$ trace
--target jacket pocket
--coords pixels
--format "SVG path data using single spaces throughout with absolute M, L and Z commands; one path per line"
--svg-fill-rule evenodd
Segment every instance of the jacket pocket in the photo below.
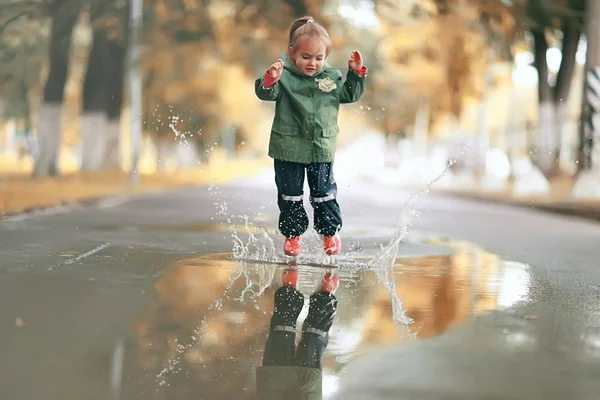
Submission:
M 339 131 L 339 127 L 336 125 L 332 126 L 330 126 L 322 129 L 322 136 L 325 137 L 333 137 L 338 135 Z
M 295 136 L 299 135 L 299 133 L 300 129 L 298 127 L 279 124 L 274 124 L 272 128 L 273 131 L 286 136 Z

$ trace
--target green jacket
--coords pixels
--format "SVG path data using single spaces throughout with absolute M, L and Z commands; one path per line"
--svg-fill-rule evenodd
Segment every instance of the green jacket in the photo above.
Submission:
M 262 76 L 254 82 L 256 95 L 263 100 L 276 102 L 276 108 L 270 137 L 269 156 L 276 159 L 307 164 L 333 162 L 335 153 L 337 136 L 339 131 L 338 122 L 339 105 L 358 101 L 365 89 L 366 77 L 361 77 L 350 68 L 345 82 L 339 69 L 327 66 L 313 76 L 304 76 L 287 56 L 283 53 L 284 69 L 280 79 L 272 88 L 264 89 Z

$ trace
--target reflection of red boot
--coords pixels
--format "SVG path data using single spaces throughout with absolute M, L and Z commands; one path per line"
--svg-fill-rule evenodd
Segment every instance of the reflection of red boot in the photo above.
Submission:
M 322 285 L 321 290 L 333 295 L 336 291 L 339 285 L 339 278 L 337 275 L 333 275 L 331 272 L 327 272 L 329 273 L 326 273 L 322 280 Z
M 324 237 L 324 249 L 327 255 L 338 255 L 341 249 L 341 241 L 338 235 L 334 235 L 332 236 L 328 236 Z
M 299 237 L 290 238 L 286 238 L 284 242 L 284 253 L 289 256 L 298 256 L 300 252 L 300 237 L 298 236 Z
M 282 283 L 284 286 L 286 285 L 290 286 L 294 288 L 297 288 L 298 278 L 298 270 L 294 269 L 285 269 L 282 274 Z

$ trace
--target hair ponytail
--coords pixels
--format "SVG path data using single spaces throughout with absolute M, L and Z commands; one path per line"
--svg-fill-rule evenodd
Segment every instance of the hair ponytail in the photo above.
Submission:
M 325 43 L 326 48 L 326 52 L 328 55 L 331 47 L 331 40 L 327 31 L 323 26 L 316 22 L 314 20 L 311 16 L 305 16 L 296 20 L 291 24 L 289 32 L 288 49 L 288 54 L 292 52 L 299 38 L 303 36 L 307 36 L 319 38 Z
M 310 16 L 307 16 L 297 19 L 291 24 L 289 32 L 288 46 L 292 47 L 293 43 L 293 40 L 295 32 L 301 27 L 305 25 L 310 22 L 314 22 L 313 18 Z

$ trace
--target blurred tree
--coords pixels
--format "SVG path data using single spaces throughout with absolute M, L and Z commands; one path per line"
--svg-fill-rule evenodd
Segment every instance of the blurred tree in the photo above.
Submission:
M 540 107 L 537 163 L 545 174 L 552 175 L 557 171 L 557 163 L 562 130 L 566 117 L 566 109 L 575 63 L 575 56 L 580 38 L 584 0 L 492 0 L 432 0 L 397 2 L 386 0 L 374 0 L 375 8 L 383 25 L 378 62 L 382 65 L 381 76 L 374 77 L 377 98 L 371 101 L 379 109 L 389 105 L 386 109 L 391 116 L 377 115 L 378 120 L 387 134 L 399 132 L 412 125 L 418 103 L 424 98 L 430 102 L 431 123 L 450 114 L 459 117 L 465 98 L 482 99 L 484 110 L 486 87 L 493 82 L 486 71 L 492 62 L 512 59 L 512 44 L 529 36 L 524 33 L 531 32 L 537 69 L 540 77 L 539 94 Z M 550 40 L 561 44 L 562 60 L 555 82 L 550 82 L 546 54 Z M 397 113 L 399 106 L 411 112 Z
M 46 57 L 44 51 L 47 44 L 47 37 L 45 33 L 46 25 L 40 17 L 44 10 L 34 1 L 29 2 L 17 1 L 0 2 L 0 98 L 3 104 L 0 116 L 2 120 L 17 120 L 26 135 L 30 135 L 32 128 L 32 120 L 39 101 L 41 90 L 40 79 Z
M 344 69 L 349 50 L 356 47 L 362 50 L 370 70 L 372 90 L 368 90 L 362 103 L 372 107 L 368 115 L 389 135 L 405 132 L 413 125 L 419 106 L 426 102 L 433 123 L 449 115 L 460 116 L 465 100 L 482 97 L 489 49 L 493 48 L 497 58 L 509 58 L 511 45 L 524 25 L 534 20 L 526 10 L 527 1 L 445 0 L 418 0 L 407 1 L 373 0 L 381 25 L 380 32 L 357 28 L 336 13 L 336 0 L 145 0 L 143 54 L 145 128 L 156 140 L 171 143 L 183 137 L 203 155 L 208 147 L 224 141 L 223 136 L 234 125 L 245 136 L 236 140 L 266 141 L 267 134 L 255 135 L 263 129 L 265 114 L 260 103 L 247 101 L 252 95 L 251 80 L 269 65 L 286 47 L 288 26 L 294 18 L 309 14 L 329 28 L 335 47 L 329 62 Z M 94 32 L 83 88 L 83 113 L 81 128 L 83 151 L 83 169 L 94 170 L 105 168 L 110 157 L 118 165 L 118 143 L 108 121 L 118 122 L 122 105 L 126 47 L 127 5 L 123 0 L 92 1 L 89 15 Z M 40 114 L 40 136 L 43 153 L 35 168 L 37 173 L 57 173 L 56 164 L 59 148 L 53 144 L 60 139 L 60 113 L 69 56 L 70 35 L 84 0 L 46 0 L 47 8 L 43 12 L 52 17 L 52 25 L 50 70 Z M 20 9 L 6 19 L 18 22 L 27 16 Z M 0 34 L 4 26 L 0 17 Z
M 48 0 L 45 4 L 47 12 L 51 19 L 49 58 L 49 68 L 44 90 L 43 101 L 39 111 L 37 131 L 39 146 L 39 155 L 35 162 L 34 174 L 40 176 L 59 176 L 59 160 L 62 131 L 61 119 L 62 113 L 62 106 L 70 59 L 72 31 L 78 19 L 82 4 L 82 0 Z
M 127 42 L 129 2 L 124 0 L 95 0 L 91 2 L 89 14 L 93 32 L 93 42 L 88 59 L 87 70 L 83 86 L 83 111 L 81 123 L 82 164 L 80 168 L 84 171 L 96 171 L 108 168 L 120 168 L 119 123 L 121 113 L 124 85 L 125 63 Z
M 211 71 L 206 69 L 207 65 L 216 68 L 219 64 L 215 61 L 220 58 L 218 48 L 215 43 L 214 26 L 209 17 L 209 8 L 213 2 L 206 0 L 174 1 L 155 0 L 145 3 L 145 27 L 143 41 L 142 69 L 145 78 L 143 116 L 145 132 L 151 135 L 157 149 L 157 168 L 165 168 L 167 159 L 171 156 L 179 143 L 184 142 L 200 156 L 207 141 L 211 139 L 215 121 L 219 119 L 217 88 L 214 80 L 210 76 Z
M 536 160 L 537 165 L 546 176 L 550 177 L 555 175 L 559 172 L 558 163 L 563 130 L 567 119 L 567 106 L 575 65 L 575 58 L 578 47 L 583 25 L 584 0 L 564 0 L 551 2 L 547 0 L 527 0 L 527 15 L 532 23 L 529 28 L 533 41 L 535 60 L 534 64 L 538 72 L 538 95 L 539 101 L 537 153 Z M 549 48 L 549 39 L 560 42 L 562 55 L 559 69 L 555 82 L 551 84 L 549 77 L 550 73 L 547 62 L 547 52 Z
M 0 96 L 4 101 L 5 105 L 2 119 L 25 119 L 30 126 L 32 115 L 40 89 L 39 82 L 45 59 L 44 51 L 47 42 L 44 33 L 45 24 L 35 17 L 36 10 L 28 7 L 21 11 L 5 9 L 5 5 L 0 5 L 0 15 L 5 16 L 4 22 L 0 17 Z
M 579 131 L 580 145 L 579 143 L 578 166 L 579 170 L 594 168 L 591 173 L 596 174 L 600 157 L 600 150 L 598 142 L 600 141 L 600 90 L 598 83 L 600 79 L 600 27 L 598 24 L 600 17 L 600 2 L 593 0 L 588 0 L 586 3 L 585 34 L 587 39 L 587 53 L 584 78 L 584 88 L 581 109 L 581 115 Z M 590 183 L 583 174 L 580 179 L 586 187 Z M 593 179 L 597 179 L 596 175 Z
M 266 129 L 264 135 L 257 135 L 253 132 L 262 128 L 263 107 L 258 101 L 249 103 L 248 98 L 254 98 L 252 83 L 256 75 L 265 70 L 285 48 L 287 43 L 287 30 L 292 20 L 309 13 L 325 25 L 331 22 L 321 13 L 326 0 L 254 0 L 201 0 L 173 1 L 155 0 L 149 4 L 144 42 L 153 52 L 144 56 L 143 63 L 144 74 L 147 78 L 145 92 L 144 120 L 147 131 L 154 135 L 159 150 L 157 158 L 163 161 L 174 144 L 174 139 L 183 137 L 199 153 L 198 157 L 203 159 L 208 148 L 226 141 L 231 128 L 236 126 L 236 142 L 248 141 L 254 143 L 268 137 Z M 175 126 L 171 120 L 174 116 L 178 119 Z
M 37 19 L 47 11 L 47 0 L 31 0 L 27 1 L 23 0 L 4 0 L 0 2 L 0 38 L 9 27 L 12 28 L 20 23 L 31 21 Z
M 491 44 L 502 47 L 505 43 L 497 43 L 512 26 L 513 17 L 507 6 L 499 2 L 470 1 L 433 1 L 393 2 L 385 0 L 374 0 L 376 10 L 383 27 L 379 44 L 378 59 L 382 69 L 374 80 L 376 98 L 373 102 L 379 109 L 386 108 L 387 114 L 378 117 L 387 135 L 402 132 L 414 124 L 416 112 L 423 100 L 429 104 L 431 123 L 450 115 L 459 118 L 465 98 L 479 98 L 483 90 L 482 77 L 487 66 L 486 54 Z M 508 52 L 504 51 L 501 55 L 506 56 Z
M 203 155 L 208 147 L 224 141 L 231 127 L 237 127 L 235 143 L 263 141 L 268 135 L 246 135 L 262 127 L 266 114 L 259 102 L 247 102 L 252 92 L 251 84 L 256 75 L 265 69 L 286 47 L 288 26 L 295 17 L 311 14 L 327 27 L 336 26 L 332 34 L 337 50 L 346 44 L 345 36 L 352 31 L 351 26 L 334 13 L 323 13 L 334 0 L 233 0 L 145 0 L 144 5 L 143 57 L 145 117 L 147 131 L 160 141 L 173 142 L 175 137 L 183 137 Z M 49 71 L 39 112 L 38 132 L 42 156 L 36 161 L 35 173 L 41 175 L 57 175 L 61 133 L 66 129 L 77 131 L 80 126 L 83 170 L 98 170 L 118 163 L 118 142 L 114 127 L 121 114 L 125 69 L 127 6 L 124 0 L 53 0 L 7 1 L 12 10 L 7 19 L 0 18 L 0 32 L 35 13 L 38 23 L 51 23 L 50 37 L 45 36 L 39 45 L 41 50 L 49 42 Z M 81 84 L 82 117 L 80 125 L 72 123 L 74 99 L 63 105 L 69 62 L 74 62 L 71 52 L 71 34 L 80 16 L 84 26 L 88 17 L 92 27 L 92 38 L 84 80 Z M 154 120 L 157 108 L 179 120 L 175 125 Z M 336 52 L 332 60 L 345 66 L 348 48 L 344 46 L 344 52 Z M 12 91 L 23 89 L 12 76 L 2 75 L 10 82 Z M 44 63 L 48 55 L 41 52 L 39 62 Z M 61 126 L 61 115 L 67 117 L 65 126 Z M 24 96 L 21 90 L 19 96 L 10 96 L 15 100 Z M 30 63 L 32 71 L 41 71 Z M 24 70 L 12 68 L 20 74 Z M 3 52 L 7 57 L 13 53 Z

